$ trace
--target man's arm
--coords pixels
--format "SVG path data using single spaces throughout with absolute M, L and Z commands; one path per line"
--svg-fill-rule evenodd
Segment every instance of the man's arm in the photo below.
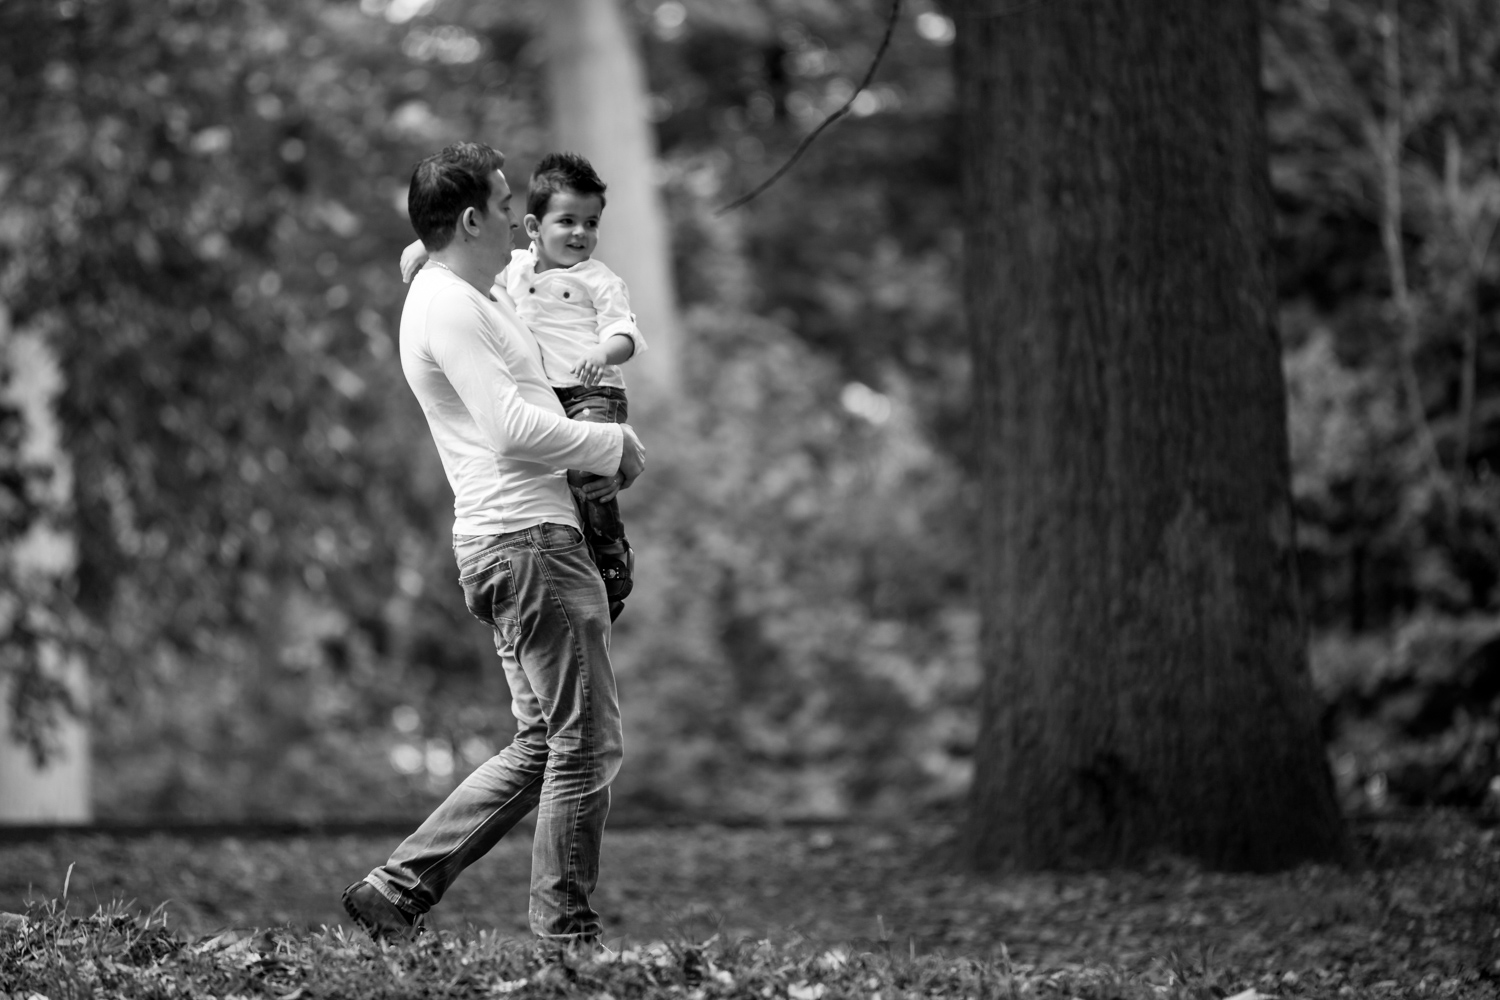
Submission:
M 455 291 L 434 297 L 427 323 L 427 338 L 436 361 L 480 429 L 497 453 L 507 458 L 538 463 L 557 469 L 575 469 L 606 477 L 621 471 L 625 455 L 623 425 L 575 421 L 524 400 L 501 350 L 498 331 L 477 298 Z
M 619 490 L 629 487 L 645 469 L 645 450 L 633 429 L 627 424 L 622 424 L 623 442 L 620 471 L 609 477 L 594 477 L 578 488 L 586 500 L 597 502 L 607 502 L 615 497 Z

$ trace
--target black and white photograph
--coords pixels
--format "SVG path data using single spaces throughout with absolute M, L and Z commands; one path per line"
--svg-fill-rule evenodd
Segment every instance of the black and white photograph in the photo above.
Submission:
M 1059 1000 L 1500 999 L 1500 1 L 1481 0 L 0 0 L 0 1000 L 494 1000 Z

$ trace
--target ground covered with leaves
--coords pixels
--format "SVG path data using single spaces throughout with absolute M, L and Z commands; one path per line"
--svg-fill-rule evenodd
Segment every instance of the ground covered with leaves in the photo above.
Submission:
M 573 954 L 531 942 L 524 929 L 529 840 L 520 830 L 465 875 L 430 919 L 430 933 L 410 947 L 378 949 L 346 923 L 337 894 L 395 846 L 395 836 L 274 839 L 74 836 L 0 846 L 0 910 L 24 915 L 0 919 L 0 995 L 60 997 L 264 996 L 288 1000 L 317 997 L 574 997 L 619 1000 L 638 997 L 903 1000 L 913 996 L 1143 998 L 1398 996 L 1500 997 L 1500 832 L 1443 813 L 1358 825 L 1362 863 L 1354 868 L 1309 867 L 1276 875 L 1228 875 L 1169 859 L 1143 871 L 1081 874 L 974 875 L 955 862 L 953 829 L 940 824 L 733 829 L 721 827 L 616 830 L 608 836 L 599 900 L 613 955 Z

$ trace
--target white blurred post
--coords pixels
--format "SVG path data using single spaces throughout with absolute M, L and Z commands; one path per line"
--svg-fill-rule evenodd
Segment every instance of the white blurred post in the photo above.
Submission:
M 39 767 L 30 748 L 14 740 L 9 705 L 11 691 L 9 682 L 0 682 L 0 824 L 80 824 L 92 821 L 91 784 L 91 744 L 87 725 L 80 719 L 64 713 L 51 743 L 52 750 L 45 764 Z M 63 683 L 82 710 L 87 690 L 87 668 L 81 657 L 66 657 L 54 648 L 43 646 L 43 670 Z
M 609 189 L 597 255 L 627 282 L 638 322 L 651 347 L 627 368 L 633 404 L 663 403 L 677 387 L 680 333 L 668 228 L 656 181 L 656 142 L 649 116 L 645 76 L 636 41 L 616 0 L 551 0 L 546 21 L 547 60 L 553 149 L 576 152 L 590 159 Z
M 0 628 L 0 642 L 6 642 L 11 620 L 27 613 L 28 604 L 70 577 L 77 565 L 76 542 L 63 517 L 72 501 L 72 472 L 53 403 L 65 385 L 53 348 L 41 331 L 12 329 L 7 312 L 0 306 L 0 370 L 6 376 L 0 390 L 0 400 L 18 412 L 24 429 L 16 461 L 49 471 L 40 499 L 44 510 L 0 555 L 9 563 L 5 577 L 13 589 L 4 594 L 8 611 Z M 44 765 L 39 766 L 30 747 L 16 741 L 11 716 L 12 678 L 0 674 L 0 824 L 49 823 L 86 823 L 92 819 L 90 735 L 87 726 L 88 673 L 85 659 L 50 639 L 37 644 L 38 667 L 44 676 L 67 691 L 78 713 L 59 712 L 60 723 L 47 742 L 51 751 Z

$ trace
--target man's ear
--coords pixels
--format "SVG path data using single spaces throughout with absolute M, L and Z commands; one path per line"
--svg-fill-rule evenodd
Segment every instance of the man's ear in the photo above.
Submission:
M 465 208 L 460 217 L 459 225 L 467 234 L 475 236 L 479 235 L 479 226 L 477 222 L 477 212 L 473 205 Z
M 538 239 L 540 232 L 540 221 L 536 215 L 532 214 L 527 214 L 523 220 L 523 228 L 529 238 L 534 239 Z

